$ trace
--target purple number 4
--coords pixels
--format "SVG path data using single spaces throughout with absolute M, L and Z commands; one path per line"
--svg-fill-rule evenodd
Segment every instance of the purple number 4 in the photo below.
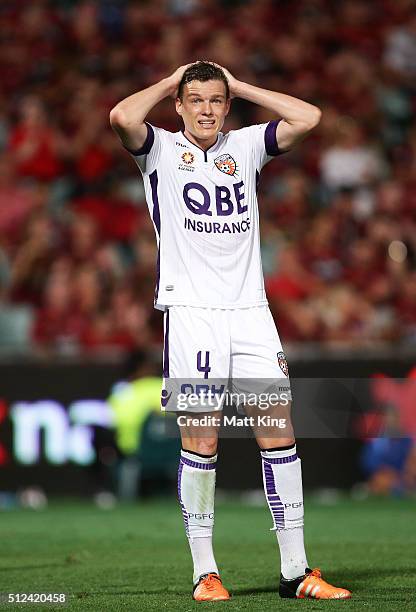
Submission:
M 204 379 L 208 379 L 208 375 L 211 370 L 209 363 L 210 352 L 209 351 L 205 351 L 205 362 L 203 365 L 202 360 L 202 351 L 198 351 L 197 356 L 197 370 L 204 373 Z

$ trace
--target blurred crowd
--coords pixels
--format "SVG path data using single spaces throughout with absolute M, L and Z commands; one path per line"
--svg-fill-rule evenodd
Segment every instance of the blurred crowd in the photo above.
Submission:
M 265 166 L 260 181 L 263 262 L 269 301 L 284 343 L 317 343 L 330 346 L 367 347 L 388 344 L 416 344 L 416 127 L 413 120 L 416 103 L 416 8 L 413 0 L 221 0 L 122 0 L 82 1 L 14 0 L 0 6 L 0 346 L 61 353 L 122 351 L 161 344 L 161 314 L 153 311 L 156 247 L 138 169 L 109 127 L 108 112 L 119 100 L 171 73 L 177 66 L 199 59 L 209 59 L 226 66 L 237 78 L 310 101 L 323 109 L 320 127 L 296 149 Z M 225 130 L 272 119 L 269 112 L 235 99 Z M 161 102 L 149 117 L 153 124 L 175 131 L 181 127 L 171 99 Z

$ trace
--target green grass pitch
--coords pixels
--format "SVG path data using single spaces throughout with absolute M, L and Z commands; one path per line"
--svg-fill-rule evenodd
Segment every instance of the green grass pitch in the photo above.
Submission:
M 16 510 L 0 513 L 1 556 L 0 560 L 1 592 L 66 592 L 70 602 L 65 606 L 3 604 L 0 608 L 10 610 L 93 610 L 98 612 L 125 610 L 190 611 L 202 608 L 252 611 L 345 609 L 357 611 L 416 610 L 415 560 L 416 556 L 416 502 L 395 500 L 341 501 L 331 506 L 322 506 L 307 500 L 305 534 L 310 565 L 320 567 L 329 581 L 353 590 L 353 600 L 346 601 L 281 600 L 277 593 L 279 566 L 275 534 L 269 531 L 271 520 L 267 507 L 244 506 L 235 502 L 220 502 L 216 507 L 215 548 L 224 583 L 233 595 L 230 602 L 198 603 L 191 600 L 191 561 L 178 505 L 173 501 L 146 502 L 141 505 L 119 507 L 104 512 L 87 503 L 55 503 L 43 511 Z

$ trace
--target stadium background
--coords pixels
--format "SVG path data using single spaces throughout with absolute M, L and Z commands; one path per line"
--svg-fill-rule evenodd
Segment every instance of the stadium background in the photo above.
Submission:
M 111 466 L 119 461 L 106 402 L 115 383 L 125 377 L 128 356 L 144 350 L 156 369 L 162 346 L 162 320 L 153 307 L 156 247 L 137 168 L 109 127 L 108 114 L 114 103 L 195 59 L 210 59 L 226 66 L 240 79 L 310 101 L 324 111 L 320 127 L 298 147 L 265 167 L 259 191 L 263 260 L 268 296 L 287 354 L 292 378 L 365 379 L 371 384 L 373 374 L 390 376 L 389 415 L 395 423 L 383 421 L 387 411 L 370 401 L 359 409 L 373 417 L 352 428 L 349 398 L 341 430 L 337 427 L 339 412 L 331 412 L 341 395 L 326 395 L 325 434 L 299 438 L 306 490 L 327 488 L 321 499 L 335 505 L 334 489 L 343 489 L 361 499 L 366 475 L 359 461 L 365 439 L 377 435 L 415 439 L 413 368 L 416 362 L 416 130 L 414 121 L 416 84 L 416 12 L 413 0 L 297 0 L 187 0 L 127 1 L 13 0 L 0 6 L 0 508 L 13 510 L 1 527 L 11 586 L 21 590 L 21 567 L 32 586 L 51 584 L 69 568 L 80 600 L 85 597 L 84 574 L 88 571 L 92 609 L 116 609 L 130 587 L 124 585 L 137 563 L 136 544 L 140 536 L 148 559 L 164 548 L 166 569 L 154 555 L 155 571 L 142 576 L 143 596 L 133 585 L 129 596 L 142 599 L 141 609 L 161 609 L 155 585 L 162 574 L 170 575 L 177 549 L 186 559 L 179 514 L 172 505 L 166 532 L 164 506 L 115 507 L 111 521 L 104 523 L 92 506 L 53 506 L 55 495 L 93 496 L 99 507 L 110 508 L 115 500 L 99 494 L 115 492 Z M 357 508 L 358 501 L 324 510 L 310 502 L 308 537 L 325 560 L 341 572 L 336 547 L 348 545 L 358 587 L 369 568 L 360 569 L 363 541 L 374 568 L 371 579 L 401 576 L 393 609 L 405 609 L 402 578 L 411 557 L 410 534 L 405 525 L 414 511 L 414 501 Z M 253 545 L 268 526 L 263 499 L 261 516 L 256 507 L 225 506 L 218 516 L 224 556 L 238 549 L 234 534 L 245 532 L 244 516 L 253 524 L 253 543 L 238 557 L 234 582 L 243 595 L 255 573 L 240 560 L 256 558 L 259 569 L 268 557 Z M 243 490 L 261 488 L 259 457 L 252 439 L 222 441 L 218 482 L 222 491 L 240 490 L 242 500 L 254 502 Z M 235 99 L 225 130 L 271 119 L 269 112 Z M 171 100 L 164 101 L 150 115 L 151 122 L 175 131 L 180 125 Z M 413 454 L 403 486 L 384 487 L 400 498 L 415 491 L 416 469 Z M 111 546 L 116 574 L 112 592 L 98 578 Z M 18 514 L 17 505 L 42 508 L 48 497 L 51 508 L 37 515 Z M 148 493 L 173 491 L 175 470 L 162 488 L 148 486 Z M 353 516 L 358 531 L 344 530 L 341 545 L 338 527 Z M 267 588 L 257 594 L 260 609 L 267 609 Z M 178 543 L 165 544 L 177 528 Z M 396 574 L 386 567 L 394 558 Z M 125 538 L 121 553 L 116 538 Z M 238 465 L 245 460 L 244 478 Z M 61 549 L 68 554 L 60 564 Z

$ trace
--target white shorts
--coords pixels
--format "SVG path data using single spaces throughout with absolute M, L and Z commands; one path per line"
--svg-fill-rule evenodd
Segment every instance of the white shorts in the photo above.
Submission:
M 164 339 L 162 409 L 169 410 L 177 409 L 169 400 L 171 391 L 190 393 L 197 387 L 218 389 L 222 384 L 229 384 L 230 379 L 233 390 L 244 391 L 251 390 L 259 385 L 265 388 L 271 384 L 278 385 L 279 390 L 287 390 L 290 394 L 290 386 L 288 369 L 281 343 L 273 318 L 267 305 L 236 309 L 214 309 L 185 306 L 171 306 L 164 314 Z

